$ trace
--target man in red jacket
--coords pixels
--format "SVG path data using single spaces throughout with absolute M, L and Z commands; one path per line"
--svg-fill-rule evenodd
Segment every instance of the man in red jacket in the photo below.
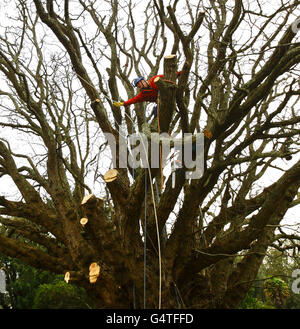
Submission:
M 158 90 L 158 86 L 154 83 L 154 79 L 158 77 L 163 78 L 163 75 L 155 75 L 147 81 L 142 77 L 137 78 L 133 81 L 133 85 L 138 88 L 140 89 L 140 90 L 139 94 L 132 98 L 124 102 L 114 102 L 113 104 L 118 107 L 123 106 L 127 107 L 128 106 L 137 103 L 146 102 L 144 101 L 151 102 L 157 102 Z M 154 117 L 158 116 L 157 115 L 157 104 L 154 109 Z M 179 71 L 180 72 L 176 72 L 178 77 L 181 73 L 181 71 Z

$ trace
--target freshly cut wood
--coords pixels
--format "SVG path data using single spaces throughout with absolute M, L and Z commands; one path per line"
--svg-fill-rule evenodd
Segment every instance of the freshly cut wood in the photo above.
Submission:
M 100 265 L 99 267 L 98 263 L 94 262 L 95 263 L 91 263 L 89 268 L 90 274 L 91 275 L 98 275 L 100 271 Z
M 88 200 L 94 196 L 93 194 L 88 194 L 90 195 L 85 196 L 82 201 L 81 203 L 82 205 L 88 202 Z
M 170 54 L 172 55 L 168 55 L 163 58 L 168 59 L 172 59 L 177 56 L 174 54 Z
M 93 263 L 91 263 L 89 269 L 89 277 L 90 283 L 96 283 L 98 276 L 99 278 L 100 272 L 100 266 L 95 262 Z
M 117 179 L 118 173 L 119 172 L 115 169 L 110 169 L 109 172 L 108 170 L 104 176 L 104 178 L 105 182 L 110 183 L 108 182 L 112 182 Z
M 66 283 L 69 283 L 70 279 L 70 272 L 66 272 L 65 275 L 64 279 Z
M 88 222 L 88 218 L 84 217 L 82 219 L 81 217 L 80 224 L 84 227 Z

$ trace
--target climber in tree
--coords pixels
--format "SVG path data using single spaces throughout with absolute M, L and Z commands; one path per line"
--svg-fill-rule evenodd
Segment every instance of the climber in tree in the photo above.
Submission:
M 163 78 L 163 75 L 155 75 L 147 81 L 146 81 L 144 77 L 139 77 L 133 80 L 133 86 L 139 88 L 140 92 L 134 97 L 124 102 L 115 102 L 112 104 L 118 107 L 123 106 L 127 107 L 132 104 L 144 102 L 153 102 L 157 103 L 158 92 L 158 88 L 156 84 L 154 83 L 154 79 L 158 77 Z M 157 115 L 157 105 L 155 105 L 154 110 L 154 117 L 158 116 Z M 176 72 L 178 77 L 181 73 L 181 71 L 179 71 L 180 72 Z

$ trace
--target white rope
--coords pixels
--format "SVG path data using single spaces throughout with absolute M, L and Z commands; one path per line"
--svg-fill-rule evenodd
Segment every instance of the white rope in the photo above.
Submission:
M 161 304 L 162 284 L 162 276 L 161 255 L 161 246 L 159 233 L 159 229 L 157 213 L 156 207 L 155 196 L 153 188 L 152 180 L 152 176 L 150 168 L 150 165 L 148 157 L 148 153 L 142 137 L 140 133 L 138 131 L 139 136 L 141 137 L 141 141 L 145 152 L 149 177 L 150 184 L 152 197 L 154 212 L 156 227 L 156 231 L 158 244 L 158 248 L 159 268 L 159 307 L 157 308 L 161 309 Z M 126 112 L 124 112 L 125 114 L 129 119 L 134 125 L 134 123 L 131 118 Z

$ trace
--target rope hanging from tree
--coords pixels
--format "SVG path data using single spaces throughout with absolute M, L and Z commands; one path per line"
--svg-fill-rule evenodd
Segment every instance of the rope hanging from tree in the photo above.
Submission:
M 163 174 L 162 157 L 162 146 L 163 145 L 159 144 L 159 151 L 160 161 L 161 177 L 161 192 L 163 189 L 164 181 Z M 160 105 L 159 98 L 159 94 L 158 92 L 157 103 L 157 118 L 158 130 L 159 135 L 160 133 L 160 129 L 159 112 Z

